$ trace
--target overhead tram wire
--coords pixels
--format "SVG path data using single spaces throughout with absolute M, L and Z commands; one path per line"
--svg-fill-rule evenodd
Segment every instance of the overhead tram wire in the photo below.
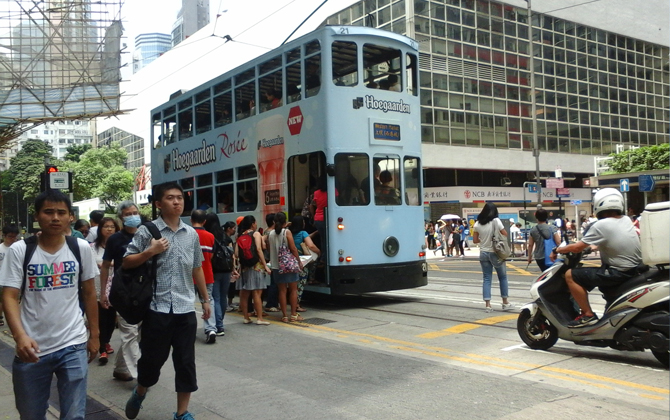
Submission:
M 300 28 L 305 23 L 329 0 L 325 0 L 300 23 L 291 33 L 280 45 L 284 45 Z
M 256 45 L 235 40 L 235 38 L 241 35 L 274 15 L 296 1 L 297 0 L 292 0 L 266 17 L 255 23 L 234 36 L 227 35 L 221 36 L 213 34 L 210 37 L 220 38 L 226 40 L 223 44 L 219 45 L 191 60 L 183 66 L 176 69 L 172 72 L 150 84 L 143 89 L 133 94 L 133 96 L 137 96 L 141 93 L 152 87 L 171 76 L 200 59 L 220 48 L 230 41 L 236 42 L 245 45 L 271 50 L 272 48 Z M 189 45 L 209 38 L 209 37 L 205 37 L 193 42 Z M 171 51 L 181 47 L 177 46 L 169 50 Z M 182 45 L 184 48 L 186 45 Z

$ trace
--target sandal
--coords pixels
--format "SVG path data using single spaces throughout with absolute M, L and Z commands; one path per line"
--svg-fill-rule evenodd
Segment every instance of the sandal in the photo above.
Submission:
M 292 322 L 302 321 L 305 319 L 299 314 L 295 314 L 297 315 L 291 315 L 290 320 Z
M 288 323 L 289 323 L 289 318 L 285 316 L 281 318 L 281 322 Z
M 298 307 L 296 310 L 296 312 L 304 312 L 308 311 L 306 309 L 299 306 Z

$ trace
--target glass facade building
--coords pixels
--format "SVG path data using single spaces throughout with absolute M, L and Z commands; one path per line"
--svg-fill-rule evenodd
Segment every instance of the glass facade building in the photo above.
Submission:
M 135 41 L 135 47 L 133 59 L 133 73 L 135 73 L 152 62 L 170 49 L 172 45 L 171 42 L 171 36 L 167 34 L 157 33 L 146 33 L 136 36 Z
M 420 42 L 420 65 L 422 141 L 426 144 L 460 146 L 472 148 L 529 151 L 533 149 L 531 69 L 534 65 L 538 147 L 542 153 L 561 153 L 573 155 L 607 155 L 623 145 L 627 148 L 668 142 L 670 126 L 670 91 L 668 65 L 668 47 L 535 12 L 530 19 L 527 9 L 488 0 L 364 0 L 328 18 L 326 24 L 373 26 L 409 36 Z M 592 173 L 593 166 L 584 168 L 583 174 Z M 533 41 L 534 61 L 529 57 Z M 510 171 L 523 169 L 509 167 Z
M 98 147 L 108 146 L 115 142 L 121 144 L 119 145 L 127 151 L 127 159 L 124 166 L 128 170 L 135 173 L 134 169 L 138 169 L 144 166 L 144 142 L 143 138 L 137 136 L 115 127 L 111 127 L 97 135 L 97 143 Z

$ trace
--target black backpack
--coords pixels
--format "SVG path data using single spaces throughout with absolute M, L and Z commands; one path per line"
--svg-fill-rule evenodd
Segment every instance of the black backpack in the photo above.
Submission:
M 77 238 L 72 236 L 65 236 L 66 243 L 70 250 L 74 255 L 79 265 L 79 269 L 77 281 L 78 281 L 78 291 L 79 305 L 82 311 L 82 315 L 85 313 L 84 306 L 81 279 L 81 273 L 82 269 L 81 264 L 81 254 L 78 243 Z M 25 293 L 27 271 L 27 267 L 38 245 L 38 237 L 35 235 L 25 239 L 26 249 L 23 262 L 23 280 L 21 290 L 21 296 Z
M 138 324 L 144 319 L 150 308 L 150 305 L 155 293 L 156 281 L 156 275 L 158 255 L 154 255 L 152 259 L 134 268 L 128 269 L 121 267 L 116 268 L 109 296 L 110 303 L 123 319 L 130 324 Z M 154 239 L 159 239 L 162 237 L 158 229 L 155 224 L 151 222 L 143 223 L 152 235 Z
M 222 242 L 215 238 L 215 241 L 213 253 L 211 261 L 213 272 L 221 272 L 225 273 L 233 271 L 233 251 L 227 246 L 222 243 Z

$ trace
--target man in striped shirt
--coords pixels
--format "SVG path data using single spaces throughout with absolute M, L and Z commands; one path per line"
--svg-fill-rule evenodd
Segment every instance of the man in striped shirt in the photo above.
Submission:
M 210 318 L 211 310 L 202 267 L 203 256 L 197 233 L 180 219 L 184 208 L 183 190 L 179 184 L 171 182 L 155 186 L 154 191 L 154 201 L 161 213 L 154 223 L 162 235 L 162 239 L 156 240 L 144 225 L 139 228 L 127 249 L 122 266 L 127 269 L 136 267 L 158 255 L 156 287 L 149 312 L 143 321 L 140 345 L 142 355 L 138 363 L 138 383 L 126 404 L 125 413 L 130 420 L 138 415 L 149 388 L 158 382 L 160 371 L 171 351 L 175 371 L 175 389 L 177 393 L 177 411 L 174 415 L 174 420 L 194 420 L 193 415 L 188 410 L 191 393 L 198 390 L 195 361 L 195 340 L 197 325 L 194 304 L 195 294 L 194 281 L 202 300 L 203 320 Z

